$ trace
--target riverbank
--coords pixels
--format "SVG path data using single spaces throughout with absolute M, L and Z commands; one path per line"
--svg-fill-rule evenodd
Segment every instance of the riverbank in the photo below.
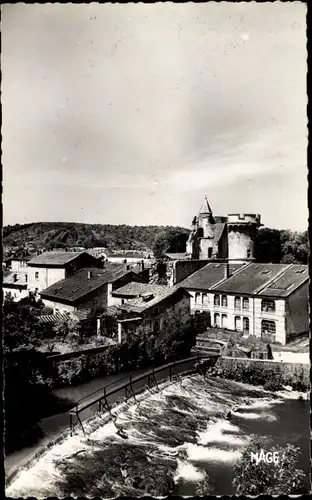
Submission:
M 136 404 L 127 403 L 116 408 L 116 425 L 102 417 L 96 416 L 87 423 L 87 437 L 78 432 L 52 448 L 27 471 L 21 469 L 15 480 L 7 489 L 7 495 L 15 497 L 35 496 L 39 498 L 50 496 L 64 497 L 68 495 L 113 497 L 117 495 L 140 496 L 146 494 L 155 496 L 166 495 L 171 491 L 177 495 L 216 494 L 233 494 L 231 487 L 232 467 L 249 441 L 249 435 L 256 430 L 267 435 L 270 443 L 276 434 L 279 440 L 285 436 L 288 442 L 295 441 L 303 446 L 304 464 L 308 461 L 308 416 L 309 412 L 307 402 L 289 401 L 279 395 L 245 384 L 219 379 L 204 380 L 202 376 L 194 375 L 183 378 L 181 382 L 167 383 L 160 386 L 160 391 L 146 391 L 140 395 Z M 124 436 L 117 433 L 117 427 L 123 429 Z M 225 417 L 230 411 L 232 415 L 229 420 Z M 301 440 L 301 432 L 306 433 Z
M 255 386 L 263 386 L 266 390 L 277 391 L 282 390 L 286 387 L 290 387 L 293 390 L 302 393 L 309 391 L 310 385 L 310 367 L 308 364 L 290 363 L 279 362 L 272 360 L 264 360 L 221 356 L 214 367 L 208 370 L 209 376 L 215 376 L 235 381 L 249 383 Z
M 52 393 L 59 405 L 60 411 L 56 409 L 56 413 L 43 418 L 38 424 L 38 429 L 33 442 L 22 448 L 11 453 L 5 457 L 5 470 L 6 476 L 10 475 L 13 471 L 17 469 L 26 461 L 39 450 L 46 446 L 50 442 L 69 428 L 69 420 L 68 409 L 75 406 L 76 401 L 107 385 L 117 383 L 123 378 L 127 379 L 132 374 L 140 374 L 146 371 L 146 369 L 140 370 L 133 370 L 127 371 L 121 374 L 109 375 L 98 377 L 92 380 L 78 386 L 68 386 L 52 390 Z M 62 409 L 64 406 L 66 409 Z

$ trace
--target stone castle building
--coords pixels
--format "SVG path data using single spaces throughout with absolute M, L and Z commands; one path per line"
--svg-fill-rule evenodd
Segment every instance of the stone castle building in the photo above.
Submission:
M 186 257 L 190 259 L 208 260 L 213 259 L 226 259 L 232 262 L 246 262 L 255 260 L 254 253 L 254 247 L 257 230 L 261 226 L 259 214 L 230 214 L 226 217 L 214 216 L 206 196 L 200 210 L 199 215 L 194 217 L 186 249 Z

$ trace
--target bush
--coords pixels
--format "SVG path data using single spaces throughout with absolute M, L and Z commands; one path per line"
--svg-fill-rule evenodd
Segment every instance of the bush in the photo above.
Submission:
M 250 443 L 244 450 L 241 459 L 234 465 L 234 473 L 233 486 L 235 487 L 237 495 L 256 496 L 264 494 L 267 495 L 295 495 L 303 492 L 302 483 L 304 475 L 302 471 L 296 468 L 300 454 L 300 449 L 290 445 L 283 447 L 277 447 L 269 450 L 278 452 L 279 460 L 277 464 L 273 463 L 261 462 L 257 464 L 251 460 L 251 453 L 255 453 L 265 449 L 265 441 L 262 437 L 252 436 Z

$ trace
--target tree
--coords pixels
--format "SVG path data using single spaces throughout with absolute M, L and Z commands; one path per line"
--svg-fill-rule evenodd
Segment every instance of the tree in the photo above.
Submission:
M 278 463 L 268 462 L 262 461 L 257 463 L 251 459 L 251 454 L 265 450 L 265 442 L 264 438 L 253 435 L 249 444 L 245 449 L 241 458 L 234 467 L 234 473 L 233 486 L 235 487 L 237 495 L 257 496 L 262 494 L 271 495 L 289 495 L 302 493 L 302 483 L 304 476 L 304 472 L 296 468 L 300 453 L 300 449 L 290 444 L 285 447 L 276 446 L 269 452 L 278 452 Z
M 288 230 L 281 230 L 266 228 L 261 228 L 257 234 L 255 244 L 255 257 L 258 262 L 286 263 L 303 264 L 307 264 L 309 251 L 308 238 L 308 232 L 295 232 Z
M 173 229 L 168 231 L 163 231 L 159 233 L 155 240 L 153 247 L 153 252 L 156 259 L 160 259 L 163 258 L 165 253 L 168 252 L 176 253 L 177 252 L 186 252 L 186 242 L 188 238 L 188 233 L 184 230 Z
M 23 347 L 27 346 L 33 348 L 40 342 L 40 334 L 41 332 L 38 321 L 38 309 L 32 306 L 28 306 L 14 301 L 11 297 L 7 297 L 4 303 L 3 310 L 3 315 L 4 319 L 3 324 L 3 329 L 4 349 L 11 351 L 19 347 Z
M 257 233 L 255 243 L 255 257 L 257 262 L 263 262 L 280 263 L 283 255 L 282 251 L 281 236 L 280 231 L 275 229 L 265 228 L 261 228 Z

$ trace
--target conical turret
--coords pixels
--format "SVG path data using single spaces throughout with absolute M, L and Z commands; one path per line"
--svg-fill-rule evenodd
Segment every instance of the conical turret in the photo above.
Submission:
M 206 215 L 211 214 L 212 216 L 212 210 L 210 206 L 206 194 L 205 197 L 199 213 L 201 215 Z

